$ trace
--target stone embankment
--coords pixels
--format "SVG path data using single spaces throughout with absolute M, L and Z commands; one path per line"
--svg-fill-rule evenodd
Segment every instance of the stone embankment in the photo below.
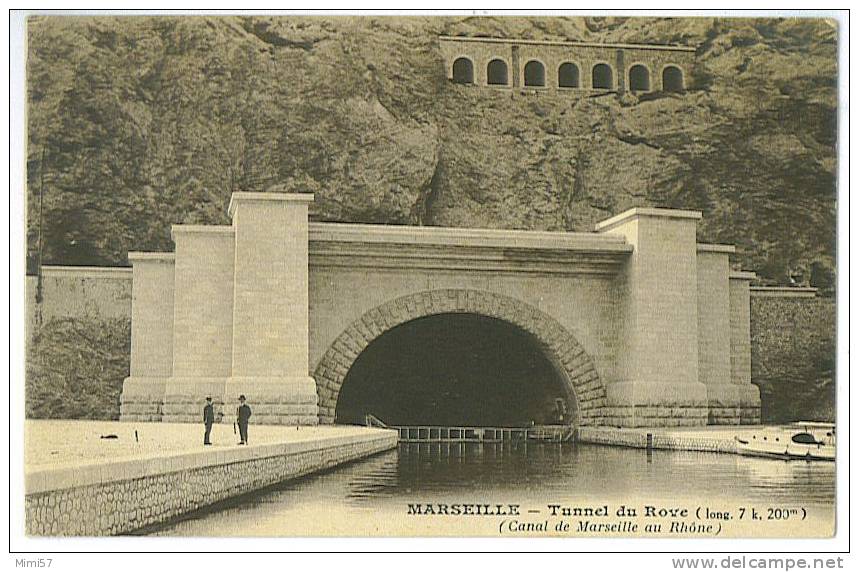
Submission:
M 609 427 L 578 427 L 576 437 L 578 441 L 597 444 L 668 450 L 737 453 L 736 443 L 734 437 L 738 435 L 748 435 L 761 430 L 761 426 L 711 426 L 709 427 L 681 428 L 637 428 L 633 429 Z
M 228 427 L 216 427 L 213 447 L 202 447 L 202 426 L 175 424 L 131 424 L 72 421 L 31 421 L 27 423 L 25 501 L 27 535 L 78 536 L 121 535 L 164 522 L 221 501 L 396 447 L 397 435 L 395 431 L 344 426 L 319 428 L 308 428 L 251 426 L 251 435 L 259 444 L 243 447 L 234 445 L 234 437 Z M 102 435 L 116 434 L 119 439 L 101 439 Z M 230 445 L 216 445 L 226 440 Z

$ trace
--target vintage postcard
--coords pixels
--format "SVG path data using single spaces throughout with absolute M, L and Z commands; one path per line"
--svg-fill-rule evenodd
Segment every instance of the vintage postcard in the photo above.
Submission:
M 703 539 L 828 539 L 846 522 L 835 506 L 847 487 L 835 475 L 847 452 L 836 441 L 836 413 L 836 240 L 840 21 L 824 17 L 424 15 L 26 15 L 26 280 L 26 336 L 23 521 L 12 524 L 27 537 L 551 537 L 576 542 L 592 538 Z

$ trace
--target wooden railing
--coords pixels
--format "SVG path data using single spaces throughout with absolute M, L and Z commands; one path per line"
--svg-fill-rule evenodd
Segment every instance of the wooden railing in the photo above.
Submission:
M 574 439 L 575 431 L 573 425 L 545 425 L 525 427 L 478 427 L 456 426 L 390 426 L 371 414 L 366 414 L 365 419 L 367 426 L 395 429 L 399 434 L 399 441 L 408 443 L 447 442 L 480 443 L 491 443 L 507 441 L 525 441 L 568 442 Z

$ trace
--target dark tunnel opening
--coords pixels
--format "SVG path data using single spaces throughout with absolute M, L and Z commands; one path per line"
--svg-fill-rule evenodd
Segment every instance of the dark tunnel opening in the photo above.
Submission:
M 344 380 L 336 406 L 336 423 L 363 424 L 366 413 L 372 414 L 389 425 L 421 425 L 523 427 L 533 422 L 537 424 L 570 423 L 575 416 L 575 401 L 562 374 L 555 367 L 532 335 L 505 321 L 473 314 L 440 314 L 414 320 L 393 328 L 376 339 L 357 358 Z

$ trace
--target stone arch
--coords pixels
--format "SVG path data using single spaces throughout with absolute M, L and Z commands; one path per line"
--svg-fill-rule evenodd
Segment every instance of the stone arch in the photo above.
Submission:
M 314 371 L 318 394 L 320 424 L 333 423 L 340 390 L 352 365 L 361 353 L 376 339 L 390 329 L 418 318 L 447 313 L 469 313 L 495 318 L 511 324 L 532 335 L 566 381 L 568 393 L 575 399 L 579 425 L 601 425 L 606 404 L 606 390 L 593 361 L 573 336 L 553 318 L 520 300 L 503 295 L 484 291 L 463 289 L 443 289 L 413 293 L 387 302 L 367 312 L 345 329 L 333 342 L 319 361 Z
M 487 65 L 487 85 L 500 85 L 504 86 L 509 85 L 508 72 L 508 67 L 506 61 L 496 58 L 490 61 Z
M 569 62 L 564 62 L 559 66 L 558 73 L 558 87 L 565 88 L 580 88 L 579 68 L 575 63 Z
M 453 62 L 452 69 L 452 79 L 454 83 L 463 84 L 474 84 L 474 68 L 472 60 L 466 57 L 459 57 Z
M 679 93 L 684 91 L 684 83 L 683 72 L 679 67 L 672 65 L 666 65 L 662 71 L 662 87 L 664 92 L 675 92 Z
M 613 70 L 611 66 L 605 63 L 596 63 L 592 69 L 592 89 L 613 89 L 614 85 Z
M 645 65 L 641 64 L 636 64 L 629 67 L 628 78 L 628 83 L 630 91 L 647 92 L 651 90 L 650 70 Z
M 526 62 L 523 70 L 524 86 L 527 87 L 546 87 L 546 76 L 545 67 L 543 63 L 535 59 Z

